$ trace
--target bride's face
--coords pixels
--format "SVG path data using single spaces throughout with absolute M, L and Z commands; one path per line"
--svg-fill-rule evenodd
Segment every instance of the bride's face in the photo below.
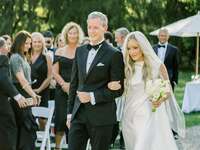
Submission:
M 139 44 L 136 40 L 132 39 L 131 39 L 128 41 L 127 48 L 130 58 L 134 61 L 143 61 L 144 59 L 144 57 L 141 49 L 140 48 Z

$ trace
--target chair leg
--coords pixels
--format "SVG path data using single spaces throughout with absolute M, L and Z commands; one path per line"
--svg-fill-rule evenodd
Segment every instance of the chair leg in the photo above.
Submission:
M 48 135 L 47 144 L 47 150 L 51 150 L 50 137 Z

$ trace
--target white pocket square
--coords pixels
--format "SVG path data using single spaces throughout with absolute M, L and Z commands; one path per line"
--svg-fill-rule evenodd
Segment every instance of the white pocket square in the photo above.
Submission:
M 95 66 L 104 66 L 104 64 L 103 63 L 99 63 Z

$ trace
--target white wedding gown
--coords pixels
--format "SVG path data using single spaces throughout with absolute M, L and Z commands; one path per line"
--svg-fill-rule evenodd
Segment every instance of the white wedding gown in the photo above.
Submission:
M 152 112 L 151 104 L 147 98 L 145 91 L 144 82 L 142 79 L 142 70 L 143 62 L 135 63 L 135 72 L 127 90 L 127 92 L 124 109 L 122 121 L 122 130 L 125 142 L 126 150 L 178 150 L 177 146 L 172 133 L 169 121 L 167 114 L 164 102 L 159 108 L 157 108 L 156 112 Z

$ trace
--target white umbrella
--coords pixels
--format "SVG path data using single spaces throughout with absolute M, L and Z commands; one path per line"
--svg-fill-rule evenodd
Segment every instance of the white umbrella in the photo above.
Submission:
M 163 27 L 162 28 L 166 28 L 171 36 L 186 37 L 197 37 L 197 41 L 196 56 L 196 67 L 195 71 L 196 75 L 198 74 L 198 70 L 199 52 L 199 43 L 200 25 L 200 10 L 196 15 L 183 19 L 182 19 L 178 21 Z M 160 28 L 150 33 L 150 35 L 158 35 L 158 33 L 161 28 Z

